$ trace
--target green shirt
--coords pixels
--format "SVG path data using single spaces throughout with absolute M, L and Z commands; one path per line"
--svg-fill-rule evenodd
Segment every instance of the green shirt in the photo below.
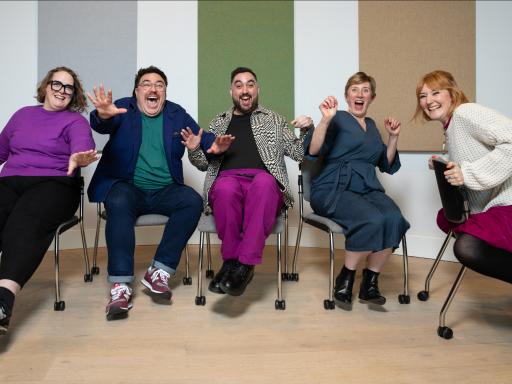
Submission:
M 147 190 L 164 188 L 173 182 L 166 159 L 163 138 L 163 115 L 161 112 L 158 116 L 150 117 L 142 113 L 142 139 L 134 174 L 134 183 L 138 188 Z

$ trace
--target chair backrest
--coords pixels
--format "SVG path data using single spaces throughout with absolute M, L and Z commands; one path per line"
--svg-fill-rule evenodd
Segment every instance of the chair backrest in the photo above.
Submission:
M 311 183 L 314 178 L 318 175 L 323 167 L 323 159 L 319 158 L 315 161 L 305 158 L 304 158 L 300 166 L 302 180 L 303 192 L 303 199 L 309 202 L 310 200 Z
M 464 187 L 452 186 L 446 179 L 444 173 L 446 169 L 446 162 L 442 160 L 433 159 L 432 163 L 433 163 L 437 184 L 444 212 L 445 218 L 449 221 L 456 224 L 463 223 L 467 218 L 469 214 L 469 208 L 467 194 Z

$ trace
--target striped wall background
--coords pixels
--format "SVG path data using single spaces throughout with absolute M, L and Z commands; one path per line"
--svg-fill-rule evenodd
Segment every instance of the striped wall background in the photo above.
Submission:
M 161 67 L 169 78 L 168 98 L 182 105 L 205 127 L 213 116 L 229 107 L 229 71 L 239 65 L 251 66 L 258 74 L 261 85 L 260 101 L 291 119 L 297 114 L 308 114 L 319 121 L 318 103 L 327 95 L 332 94 L 342 100 L 343 87 L 348 76 L 358 70 L 367 45 L 361 43 L 361 7 L 357 1 L 279 1 L 255 2 L 233 1 L 223 2 L 167 1 L 61 1 L 27 2 L 4 1 L 0 3 L 1 72 L 0 81 L 4 86 L 1 96 L 0 123 L 2 127 L 15 110 L 24 105 L 33 104 L 36 83 L 50 67 L 63 64 L 76 69 L 88 90 L 101 82 L 113 89 L 114 97 L 122 97 L 131 93 L 135 73 L 138 68 L 152 64 Z M 467 4 L 475 8 L 474 37 L 466 43 L 475 45 L 475 84 L 477 101 L 512 116 L 512 108 L 508 92 L 512 85 L 512 50 L 507 37 L 512 35 L 512 2 L 479 2 Z M 402 153 L 402 170 L 395 176 L 381 178 L 387 191 L 397 202 L 412 225 L 408 238 L 409 251 L 413 256 L 434 257 L 443 237 L 434 225 L 434 218 L 439 204 L 432 175 L 426 168 L 426 160 L 431 153 Z M 306 227 L 302 242 L 306 246 L 327 246 L 327 238 Z M 187 164 L 187 182 L 200 192 L 204 175 Z M 159 240 L 160 229 L 145 229 L 138 233 L 138 243 L 153 243 Z M 86 211 L 87 240 L 92 244 L 95 221 L 95 206 L 89 205 Z M 435 53 L 436 45 L 443 46 L 444 42 L 432 40 L 424 57 L 409 57 L 409 67 Z M 419 36 L 428 39 L 436 25 L 430 23 L 419 26 Z M 290 243 L 294 242 L 297 223 L 297 209 L 291 214 Z M 294 184 L 298 173 L 297 164 L 288 161 L 290 178 Z M 65 238 L 68 247 L 78 246 L 79 236 L 77 232 Z M 408 100 L 413 96 L 414 84 L 410 84 L 411 94 L 398 94 L 397 100 Z M 88 181 L 95 167 L 89 167 L 84 173 Z M 421 2 L 432 7 L 441 7 L 438 2 Z M 105 138 L 95 136 L 100 147 Z M 336 245 L 343 249 L 341 238 Z M 198 242 L 195 235 L 190 242 Z

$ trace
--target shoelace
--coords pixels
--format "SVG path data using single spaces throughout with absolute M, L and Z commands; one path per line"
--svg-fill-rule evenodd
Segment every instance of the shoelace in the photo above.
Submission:
M 152 273 L 151 278 L 153 283 L 154 282 L 159 279 L 161 280 L 163 284 L 167 285 L 170 277 L 170 274 L 165 271 L 161 269 L 157 269 Z
M 130 289 L 126 286 L 122 285 L 120 285 L 111 289 L 111 296 L 113 301 L 118 299 L 123 295 L 125 295 L 125 299 L 127 299 L 128 300 L 131 294 L 131 293 Z
M 7 315 L 4 311 L 3 305 L 2 307 L 0 304 L 0 320 L 2 320 L 6 318 L 7 316 Z

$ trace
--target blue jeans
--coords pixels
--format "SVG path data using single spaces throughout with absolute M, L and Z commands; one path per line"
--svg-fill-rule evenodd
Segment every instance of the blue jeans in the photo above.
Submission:
M 162 238 L 158 247 L 152 263 L 154 267 L 163 269 L 171 274 L 175 273 L 183 250 L 196 227 L 202 211 L 203 205 L 202 199 L 196 191 L 187 186 L 173 183 L 164 188 L 156 190 L 143 190 L 130 183 L 124 182 L 116 182 L 106 196 L 105 207 L 108 215 L 105 230 L 105 234 L 108 253 L 108 281 L 112 283 L 119 282 L 128 283 L 134 281 L 135 222 L 138 217 L 145 214 L 159 214 L 168 216 L 169 220 L 165 226 Z

